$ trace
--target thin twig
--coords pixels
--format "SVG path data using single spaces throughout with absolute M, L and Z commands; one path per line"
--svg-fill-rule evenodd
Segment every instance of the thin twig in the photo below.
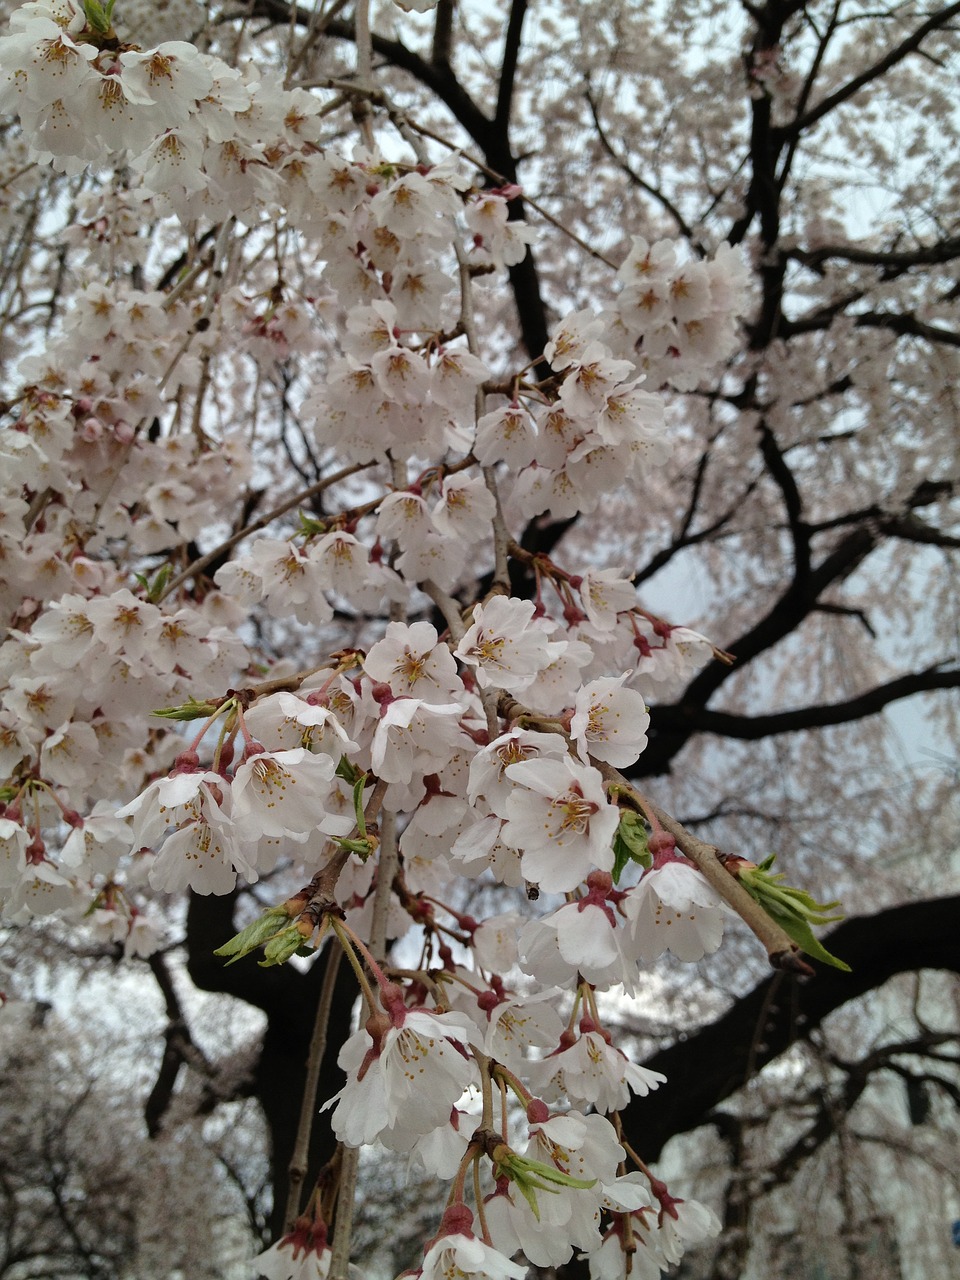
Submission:
M 284 1223 L 284 1235 L 292 1231 L 294 1222 L 300 1211 L 301 1191 L 308 1166 L 310 1140 L 314 1118 L 317 1113 L 316 1098 L 321 1064 L 326 1048 L 328 1027 L 335 985 L 343 949 L 330 943 L 307 1061 L 307 1070 L 295 1144 L 288 1169 L 288 1193 Z
M 334 484 L 374 464 L 370 462 L 349 465 L 297 493 L 251 524 L 246 525 L 203 556 L 193 562 L 181 573 L 167 584 L 158 598 L 158 602 L 163 600 L 187 580 L 203 571 L 207 566 L 247 537 L 265 527 L 288 511 L 315 496 Z

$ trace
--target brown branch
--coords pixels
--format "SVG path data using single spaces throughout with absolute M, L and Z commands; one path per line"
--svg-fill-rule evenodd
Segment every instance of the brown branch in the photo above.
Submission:
M 646 1159 L 656 1159 L 671 1136 L 699 1127 L 715 1107 L 746 1084 L 753 1075 L 819 1026 L 831 1012 L 879 987 L 896 974 L 930 968 L 960 973 L 960 896 L 913 903 L 847 921 L 824 938 L 825 946 L 853 966 L 850 973 L 822 966 L 815 982 L 805 984 L 776 973 L 739 1000 L 717 1021 L 647 1059 L 643 1065 L 668 1076 L 654 1098 L 634 1100 L 623 1114 L 625 1131 L 635 1133 Z M 782 986 L 773 1000 L 769 994 L 774 984 Z
M 877 714 L 891 703 L 920 693 L 960 687 L 960 671 L 933 667 L 923 671 L 902 676 L 842 702 L 804 707 L 765 715 L 753 716 L 703 709 L 697 714 L 697 731 L 739 740 L 756 740 L 776 735 L 847 723 Z
M 960 13 L 960 2 L 946 6 L 934 13 L 913 32 L 878 61 L 822 100 L 813 108 L 777 132 L 786 136 L 804 132 L 830 112 L 849 100 L 864 87 L 884 74 L 894 66 L 912 53 L 916 52 L 923 41 L 931 32 L 943 26 Z

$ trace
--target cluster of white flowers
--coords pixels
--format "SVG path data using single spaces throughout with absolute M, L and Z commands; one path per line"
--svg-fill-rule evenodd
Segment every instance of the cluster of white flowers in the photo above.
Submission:
M 634 242 L 611 310 L 565 316 L 542 354 L 553 374 L 497 382 L 469 334 L 463 291 L 522 260 L 533 232 L 508 214 L 517 187 L 477 190 L 462 162 L 389 161 L 368 141 L 347 156 L 325 143 L 323 98 L 200 51 L 132 8 L 126 32 L 161 42 L 145 49 L 104 34 L 77 0 L 39 0 L 16 11 L 0 46 L 0 110 L 18 112 L 29 156 L 62 172 L 112 164 L 124 169 L 124 189 L 81 195 L 67 240 L 88 253 L 58 336 L 23 360 L 0 440 L 0 604 L 10 628 L 0 650 L 0 913 L 13 923 L 56 911 L 83 917 L 98 939 L 141 955 L 158 945 L 150 894 L 224 894 L 281 868 L 324 888 L 323 912 L 362 943 L 377 893 L 386 893 L 392 934 L 412 919 L 427 930 L 431 981 L 397 986 L 380 973 L 367 1020 L 340 1051 L 346 1083 L 329 1105 L 341 1141 L 401 1150 L 437 1176 L 453 1177 L 469 1151 L 488 1160 L 480 1238 L 458 1203 L 416 1273 L 519 1278 L 518 1248 L 537 1266 L 559 1266 L 582 1250 L 600 1280 L 623 1274 L 622 1227 L 628 1217 L 650 1275 L 715 1225 L 627 1166 L 627 1154 L 606 1114 L 663 1082 L 627 1061 L 605 1031 L 595 992 L 637 989 L 641 969 L 666 951 L 693 962 L 721 943 L 721 899 L 650 819 L 652 858 L 625 841 L 623 799 L 610 777 L 633 766 L 647 745 L 647 699 L 669 696 L 713 656 L 707 639 L 643 611 L 628 573 L 612 566 L 574 573 L 535 557 L 536 599 L 511 597 L 501 561 L 526 557 L 508 523 L 591 512 L 619 484 L 638 484 L 670 454 L 661 386 L 687 387 L 730 351 L 743 295 L 740 259 L 724 246 L 711 261 L 681 262 L 672 246 Z M 226 530 L 243 488 L 269 470 L 242 430 L 213 422 L 202 396 L 225 346 L 263 372 L 320 351 L 323 376 L 297 406 L 306 444 L 330 471 L 349 463 L 367 473 L 351 510 L 263 520 L 245 541 Z M 241 276 L 231 227 L 278 219 L 312 245 L 323 297 Z M 317 630 L 389 610 L 393 620 L 299 674 L 291 662 L 257 671 L 251 615 Z M 151 255 L 141 224 L 144 215 L 223 223 L 209 261 L 191 250 L 176 281 L 156 293 L 119 281 L 111 263 L 121 253 L 142 272 Z M 533 920 L 511 912 L 480 923 L 457 912 L 458 883 L 480 880 L 562 897 Z M 322 1276 L 330 1259 L 323 1226 L 310 1222 L 261 1258 L 263 1274 L 291 1274 L 291 1260 Z M 475 1110 L 493 1072 L 527 1107 L 478 1137 Z M 377 814 L 398 815 L 400 872 L 379 886 Z M 194 6 L 185 0 L 152 16 L 189 27 Z M 302 944 L 318 919 L 280 909 Z M 429 596 L 447 620 L 443 633 L 422 616 Z M 488 568 L 498 576 L 480 600 L 472 588 Z M 336 354 L 317 335 L 339 328 Z

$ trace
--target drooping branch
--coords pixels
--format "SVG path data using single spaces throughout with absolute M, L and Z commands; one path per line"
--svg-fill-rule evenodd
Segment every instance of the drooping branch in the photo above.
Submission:
M 824 591 L 848 578 L 890 533 L 896 536 L 913 507 L 927 505 L 931 500 L 931 482 L 920 482 L 902 505 L 905 510 L 896 515 L 881 514 L 861 520 L 807 574 L 801 590 L 792 579 L 763 616 L 724 648 L 736 658 L 734 667 L 714 660 L 692 680 L 677 703 L 652 708 L 650 744 L 630 774 L 634 777 L 648 777 L 667 770 L 672 760 L 693 735 L 707 728 L 703 718 L 710 700 L 730 676 L 792 634 L 819 605 Z M 816 725 L 791 724 L 776 717 L 765 717 L 773 727 L 772 732 L 785 732 Z M 895 680 L 892 700 L 925 689 L 904 684 L 897 693 Z M 886 702 L 864 710 L 855 698 L 851 711 L 870 715 Z M 830 709 L 815 709 L 824 716 L 823 724 L 842 723 L 842 717 L 830 718 Z M 948 481 L 946 491 L 935 481 L 937 497 L 953 491 Z M 923 677 L 925 673 L 908 673 L 902 679 L 907 682 Z M 935 683 L 931 687 L 954 687 L 949 683 Z M 754 739 L 765 735 L 759 732 L 748 735 Z
M 908 1081 L 919 1079 L 938 1085 L 956 1099 L 960 1099 L 954 1084 L 935 1075 L 924 1075 L 919 1077 L 894 1060 L 898 1057 L 924 1057 L 940 1045 L 956 1042 L 957 1034 L 922 1031 L 918 1037 L 879 1046 L 856 1061 L 848 1062 L 829 1054 L 829 1062 L 844 1072 L 844 1078 L 837 1097 L 819 1087 L 810 1093 L 805 1101 L 806 1106 L 814 1108 L 814 1116 L 797 1139 L 761 1174 L 764 1185 L 771 1187 L 784 1184 L 809 1157 L 837 1132 L 838 1117 L 847 1117 L 878 1071 L 886 1071 L 901 1075 Z

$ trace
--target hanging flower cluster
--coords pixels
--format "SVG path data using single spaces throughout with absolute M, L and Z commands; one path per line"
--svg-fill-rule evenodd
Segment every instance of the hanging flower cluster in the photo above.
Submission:
M 654 1275 L 719 1226 L 710 1211 L 672 1199 L 621 1134 L 615 1112 L 664 1081 L 630 1062 L 607 1029 L 598 992 L 637 990 L 642 970 L 665 952 L 693 962 L 721 945 L 723 898 L 623 778 L 647 746 L 648 701 L 678 688 L 715 655 L 706 638 L 646 612 L 625 570 L 589 565 L 577 573 L 520 545 L 524 522 L 589 513 L 623 483 L 640 490 L 671 452 L 661 389 L 691 387 L 732 351 L 745 302 L 743 266 L 733 249 L 690 263 L 670 244 L 635 240 L 608 310 L 563 317 L 542 354 L 546 376 L 515 368 L 505 379 L 477 341 L 470 297 L 523 258 L 533 232 L 508 212 L 518 188 L 479 188 L 467 162 L 388 157 L 372 137 L 347 154 L 332 142 L 322 97 L 171 39 L 146 49 L 121 41 L 98 5 L 41 0 L 16 10 L 0 46 L 0 110 L 17 113 L 30 159 L 66 173 L 115 167 L 126 179 L 97 205 L 84 193 L 70 237 L 89 251 L 57 338 L 21 361 L 0 437 L 2 604 L 10 630 L 0 649 L 0 902 L 8 922 L 59 911 L 135 955 L 159 945 L 158 894 L 225 894 L 282 870 L 304 886 L 223 948 L 235 960 L 262 946 L 269 964 L 330 939 L 365 960 L 366 1020 L 340 1051 L 346 1084 L 328 1105 L 343 1144 L 379 1143 L 454 1181 L 452 1206 L 415 1275 L 521 1277 L 518 1249 L 536 1266 L 559 1266 L 581 1251 L 602 1280 L 625 1274 Z M 299 499 L 288 484 L 254 529 L 238 498 L 263 483 L 264 451 L 203 406 L 219 352 L 241 353 L 262 370 L 318 351 L 321 326 L 336 332 L 336 350 L 296 409 L 308 448 L 324 476 Z M 155 292 L 118 280 L 104 265 L 121 251 L 144 272 L 143 219 L 214 226 L 206 249 Z M 246 283 L 239 237 L 280 221 L 317 261 L 318 294 Z M 389 934 L 423 930 L 423 974 L 395 982 L 367 949 L 377 896 L 386 901 Z M 340 638 L 307 671 L 259 651 L 250 617 Z M 261 1258 L 264 1275 L 327 1274 L 325 1227 L 313 1219 Z M 483 879 L 547 899 L 533 919 L 510 912 L 480 922 L 459 910 L 457 885 Z M 310 508 L 306 499 L 358 472 L 363 478 L 337 508 Z M 534 583 L 530 599 L 510 594 L 511 563 Z M 343 618 L 369 623 L 355 646 L 335 630 Z M 474 1165 L 481 1194 L 468 1210 L 465 1172 Z M 399 831 L 396 867 L 386 860 L 387 827 Z

